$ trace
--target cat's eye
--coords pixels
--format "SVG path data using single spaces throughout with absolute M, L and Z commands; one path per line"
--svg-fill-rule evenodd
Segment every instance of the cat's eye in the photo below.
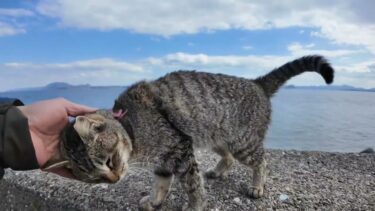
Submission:
M 111 158 L 108 158 L 106 162 L 107 167 L 111 170 L 113 170 L 113 164 Z

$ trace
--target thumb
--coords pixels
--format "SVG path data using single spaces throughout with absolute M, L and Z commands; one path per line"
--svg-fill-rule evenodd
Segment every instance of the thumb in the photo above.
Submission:
M 67 101 L 65 105 L 64 105 L 67 112 L 69 116 L 73 116 L 74 117 L 80 115 L 82 115 L 88 113 L 92 113 L 98 110 L 98 109 L 90 107 L 83 105 L 78 104 L 68 101 Z

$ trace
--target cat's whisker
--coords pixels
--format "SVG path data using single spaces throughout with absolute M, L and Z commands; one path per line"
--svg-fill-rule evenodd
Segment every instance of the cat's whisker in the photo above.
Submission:
M 127 163 L 130 165 L 137 164 L 149 163 L 149 162 L 143 160 L 143 161 L 135 162 L 131 162 Z
M 138 172 L 136 171 L 140 172 L 138 171 L 145 172 L 152 174 L 154 173 L 150 170 L 151 169 L 145 168 L 131 167 L 133 168 L 129 168 L 129 173 Z

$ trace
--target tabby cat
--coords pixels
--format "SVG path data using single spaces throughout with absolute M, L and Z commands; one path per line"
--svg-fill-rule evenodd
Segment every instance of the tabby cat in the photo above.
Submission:
M 140 210 L 154 210 L 161 206 L 166 197 L 174 177 L 177 177 L 188 196 L 188 205 L 185 210 L 202 210 L 205 205 L 205 191 L 202 178 L 193 152 L 193 148 L 204 147 L 209 148 L 222 157 L 215 168 L 205 173 L 207 178 L 216 178 L 225 176 L 235 160 L 253 169 L 252 183 L 246 188 L 248 196 L 256 198 L 261 197 L 264 193 L 264 185 L 266 178 L 266 163 L 263 142 L 270 120 L 271 114 L 270 98 L 290 78 L 306 71 L 318 72 L 328 84 L 333 82 L 334 70 L 323 57 L 314 55 L 303 57 L 285 64 L 269 73 L 254 80 L 225 75 L 191 71 L 181 71 L 173 72 L 154 81 L 136 83 L 125 91 L 116 99 L 112 113 L 103 111 L 79 117 L 66 129 L 61 149 L 64 157 L 76 176 L 83 181 L 92 182 L 116 182 L 127 172 L 128 164 L 134 160 L 148 162 L 153 166 L 155 177 L 154 188 L 150 195 L 140 199 Z

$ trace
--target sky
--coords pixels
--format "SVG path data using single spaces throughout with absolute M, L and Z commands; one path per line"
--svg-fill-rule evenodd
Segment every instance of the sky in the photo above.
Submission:
M 375 87 L 375 2 L 371 0 L 303 0 L 299 1 L 287 0 L 267 0 L 259 1 L 237 0 L 188 0 L 170 1 L 140 0 L 134 1 L 126 0 L 0 0 L 0 91 L 29 87 L 43 86 L 53 82 L 65 82 L 76 85 L 80 84 L 105 85 L 129 85 L 140 80 L 153 80 L 175 70 L 193 70 L 228 74 L 248 78 L 256 78 L 289 61 L 305 55 L 318 54 L 326 56 L 336 71 L 334 84 L 339 85 L 345 84 L 359 87 L 370 88 Z M 287 84 L 302 85 L 324 85 L 323 79 L 316 73 L 306 73 L 290 80 Z

